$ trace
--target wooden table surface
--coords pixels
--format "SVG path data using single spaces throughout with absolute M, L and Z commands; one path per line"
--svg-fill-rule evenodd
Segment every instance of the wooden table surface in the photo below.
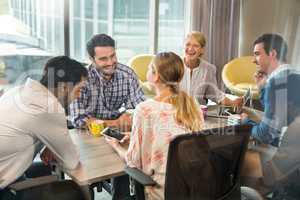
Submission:
M 80 130 L 74 129 L 70 131 L 71 137 L 78 149 L 80 154 L 80 165 L 74 170 L 64 170 L 64 172 L 80 185 L 86 185 L 98 182 L 114 177 L 124 174 L 123 170 L 125 166 L 124 162 L 120 158 L 110 145 L 108 145 L 103 137 L 95 137 L 86 132 L 88 130 Z
M 70 131 L 71 137 L 78 149 L 80 154 L 80 165 L 74 170 L 64 170 L 64 172 L 80 185 L 86 185 L 98 182 L 114 177 L 124 174 L 123 170 L 125 166 L 124 162 L 120 159 L 116 152 L 108 145 L 103 137 L 95 137 L 86 132 L 88 130 L 80 130 L 74 129 Z M 204 129 L 207 129 L 219 127 L 223 127 L 227 125 L 227 121 L 226 119 L 207 117 L 205 120 L 205 124 Z M 212 107 L 208 112 L 212 113 L 216 112 L 217 107 Z M 251 115 L 257 113 L 250 110 L 246 111 Z M 260 114 L 258 112 L 258 117 Z

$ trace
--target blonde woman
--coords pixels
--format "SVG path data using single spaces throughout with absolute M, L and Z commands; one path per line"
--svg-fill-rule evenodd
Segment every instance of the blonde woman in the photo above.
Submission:
M 184 76 L 179 86 L 190 95 L 196 97 L 200 104 L 206 104 L 208 99 L 220 104 L 237 106 L 241 106 L 242 102 L 242 97 L 235 100 L 231 100 L 225 96 L 225 94 L 219 89 L 217 85 L 216 74 L 216 67 L 202 58 L 205 51 L 206 40 L 204 34 L 200 32 L 195 31 L 188 33 L 184 43 L 184 59 L 185 71 Z
M 139 168 L 145 173 L 151 176 L 159 184 L 154 187 L 146 187 L 145 192 L 146 199 L 164 199 L 164 187 L 168 149 L 170 141 L 177 135 L 201 130 L 203 123 L 203 115 L 193 98 L 189 97 L 185 92 L 179 89 L 179 84 L 182 79 L 184 72 L 183 62 L 179 56 L 171 52 L 167 52 L 156 55 L 149 66 L 147 77 L 148 81 L 153 85 L 156 91 L 156 95 L 154 99 L 150 99 L 139 104 L 136 109 L 133 119 L 133 123 L 128 150 L 123 149 L 121 145 L 116 140 L 108 139 L 107 140 L 125 161 L 129 166 Z

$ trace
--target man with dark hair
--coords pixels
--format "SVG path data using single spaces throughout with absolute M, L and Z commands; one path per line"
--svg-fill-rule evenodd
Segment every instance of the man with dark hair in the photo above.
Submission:
M 288 126 L 291 121 L 299 114 L 300 98 L 299 92 L 296 92 L 296 87 L 300 84 L 299 73 L 288 64 L 286 64 L 287 44 L 281 36 L 276 34 L 264 34 L 254 41 L 254 63 L 258 65 L 258 70 L 259 74 L 256 78 L 260 88 L 260 92 L 262 103 L 264 107 L 264 114 L 262 120 L 259 124 L 253 122 L 248 119 L 246 114 L 242 114 L 243 123 L 250 123 L 254 125 L 252 129 L 252 136 L 256 139 L 263 143 L 278 147 L 280 143 L 282 128 Z
M 11 184 L 26 178 L 27 173 L 25 172 L 30 166 L 31 175 L 36 176 L 35 171 L 31 166 L 36 154 L 46 147 L 40 157 L 48 167 L 49 162 L 55 160 L 65 167 L 73 170 L 77 165 L 79 161 L 79 154 L 69 135 L 66 122 L 65 109 L 70 101 L 77 97 L 83 82 L 87 76 L 87 71 L 80 63 L 65 56 L 59 56 L 51 59 L 47 62 L 44 69 L 43 76 L 40 82 L 28 78 L 25 84 L 11 89 L 1 96 L 0 103 L 0 190 L 5 199 L 9 193 L 8 188 Z M 28 191 L 24 196 L 41 199 L 45 194 L 50 198 L 59 198 L 55 192 L 60 193 L 60 199 L 77 199 L 82 197 L 80 191 L 69 186 L 74 182 L 67 181 L 63 185 L 55 183 L 48 185 L 52 192 L 50 194 L 45 192 L 45 185 L 38 186 Z M 65 194 L 61 195 L 62 190 L 61 187 L 66 189 Z M 36 171 L 37 174 L 45 170 L 39 165 L 42 170 Z
M 89 66 L 88 79 L 85 86 L 81 91 L 81 97 L 70 104 L 70 118 L 73 124 L 77 128 L 84 127 L 89 123 L 96 119 L 104 120 L 108 126 L 114 126 L 123 128 L 125 124 L 125 129 L 131 127 L 131 120 L 128 114 L 120 112 L 120 108 L 133 109 L 139 103 L 144 100 L 144 96 L 143 92 L 139 86 L 137 77 L 133 70 L 127 66 L 117 62 L 117 58 L 115 50 L 115 41 L 109 36 L 105 34 L 99 34 L 92 37 L 87 43 L 87 50 L 91 63 Z
M 130 115 L 121 111 L 120 108 L 129 109 L 135 108 L 137 104 L 144 100 L 144 95 L 142 90 L 139 86 L 137 77 L 132 69 L 125 65 L 118 63 L 115 48 L 115 41 L 109 36 L 105 34 L 99 34 L 92 37 L 87 43 L 87 50 L 91 63 L 89 66 L 88 79 L 84 87 L 82 88 L 80 97 L 71 103 L 70 108 L 70 119 L 73 125 L 77 128 L 85 127 L 90 123 L 97 119 L 103 120 L 107 126 L 120 128 L 123 130 L 130 130 L 132 122 Z M 112 179 L 112 193 L 113 199 L 124 199 L 129 198 L 129 185 L 128 176 L 123 176 Z
M 258 145 L 252 147 L 252 149 L 260 153 L 261 165 L 256 167 L 263 167 L 263 183 L 267 186 L 274 186 L 279 183 L 277 181 L 277 177 L 283 175 L 279 173 L 287 173 L 286 167 L 287 165 L 291 172 L 297 165 L 298 158 L 294 155 L 298 154 L 290 151 L 293 144 L 290 139 L 297 140 L 296 135 L 290 135 L 286 130 L 300 114 L 300 95 L 299 91 L 300 79 L 300 73 L 290 65 L 286 63 L 287 50 L 288 48 L 286 43 L 280 35 L 274 34 L 264 34 L 256 39 L 253 45 L 254 47 L 254 63 L 258 65 L 258 69 L 255 78 L 260 90 L 260 99 L 264 108 L 264 111 L 262 119 L 260 123 L 256 123 L 248 119 L 246 114 L 242 113 L 242 123 L 249 123 L 253 125 L 252 134 L 253 138 L 259 141 Z M 279 186 L 283 188 L 283 185 Z M 272 196 L 276 199 L 276 196 Z

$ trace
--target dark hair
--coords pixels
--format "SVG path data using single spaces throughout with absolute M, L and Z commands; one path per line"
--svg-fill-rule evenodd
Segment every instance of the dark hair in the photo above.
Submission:
M 87 50 L 88 53 L 90 57 L 94 58 L 95 54 L 95 47 L 99 46 L 102 47 L 111 47 L 115 48 L 115 43 L 114 39 L 113 39 L 109 36 L 105 34 L 98 34 L 96 35 L 95 35 L 88 41 L 86 46 Z
M 253 45 L 255 45 L 259 43 L 263 43 L 265 52 L 268 54 L 274 49 L 277 53 L 277 59 L 280 61 L 286 62 L 287 48 L 288 50 L 287 44 L 284 40 L 281 35 L 275 34 L 270 33 L 268 34 L 264 34 L 255 40 Z
M 82 64 L 75 60 L 70 58 L 67 56 L 58 56 L 52 58 L 48 60 L 44 68 L 43 72 L 43 76 L 40 81 L 40 83 L 46 87 L 52 87 L 56 88 L 57 87 L 59 82 L 66 82 L 71 83 L 75 85 L 80 82 L 82 77 L 87 77 L 88 73 L 87 70 Z

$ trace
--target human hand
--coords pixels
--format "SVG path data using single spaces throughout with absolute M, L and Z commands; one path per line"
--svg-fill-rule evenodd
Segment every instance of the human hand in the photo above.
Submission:
M 232 101 L 232 105 L 235 107 L 239 107 L 239 108 L 243 106 L 244 98 L 243 97 L 239 97 L 233 100 Z
M 120 139 L 120 143 L 122 144 L 125 144 L 129 142 L 130 138 L 130 132 L 122 132 L 124 133 L 121 133 L 125 135 L 121 141 Z
M 126 113 L 124 113 L 117 119 L 118 123 L 118 128 L 120 128 L 120 130 L 126 132 L 124 131 L 129 131 L 131 130 L 132 122 L 132 115 L 128 113 L 124 112 Z
M 266 82 L 267 76 L 265 73 L 259 70 L 255 72 L 254 77 L 255 83 L 256 83 L 258 88 L 260 89 L 263 88 Z
M 119 141 L 116 139 L 112 137 L 105 135 L 104 136 L 104 137 L 107 143 L 115 149 L 120 145 Z
M 41 153 L 40 157 L 42 161 L 46 166 L 49 165 L 50 162 L 56 162 L 56 160 L 53 153 L 47 148 L 46 147 L 42 153 Z
M 244 113 L 242 113 L 240 114 L 241 120 L 242 121 L 243 121 L 247 119 L 248 119 L 248 114 Z

